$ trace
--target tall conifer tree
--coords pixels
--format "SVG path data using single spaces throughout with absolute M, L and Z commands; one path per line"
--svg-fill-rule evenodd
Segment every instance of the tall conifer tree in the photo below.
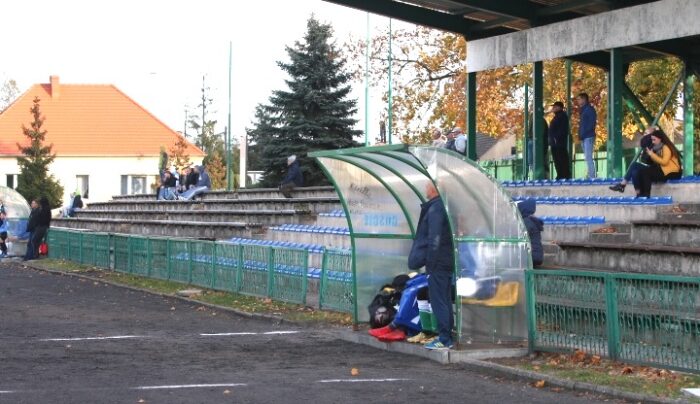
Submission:
M 52 208 L 60 207 L 62 204 L 63 188 L 53 175 L 49 175 L 48 171 L 49 165 L 55 160 L 55 154 L 52 154 L 52 144 L 48 146 L 44 144 L 47 131 L 42 129 L 44 118 L 41 114 L 40 107 L 40 99 L 36 96 L 30 109 L 33 119 L 29 129 L 23 123 L 22 130 L 29 142 L 25 147 L 17 142 L 17 146 L 23 157 L 17 158 L 20 171 L 17 190 L 28 202 L 46 195 Z
M 264 170 L 263 186 L 278 186 L 286 171 L 286 157 L 295 154 L 300 160 L 306 185 L 318 185 L 326 182 L 323 173 L 306 154 L 312 151 L 344 148 L 359 146 L 353 139 L 362 132 L 353 128 L 357 121 L 353 117 L 356 112 L 356 101 L 347 99 L 351 89 L 348 83 L 352 76 L 344 69 L 346 61 L 341 56 L 332 41 L 333 30 L 330 25 L 321 23 L 312 16 L 307 23 L 307 31 L 302 42 L 296 41 L 293 47 L 286 47 L 290 62 L 277 62 L 281 69 L 288 73 L 287 90 L 274 91 L 267 104 L 258 106 L 255 117 L 254 128 L 247 130 L 261 163 Z

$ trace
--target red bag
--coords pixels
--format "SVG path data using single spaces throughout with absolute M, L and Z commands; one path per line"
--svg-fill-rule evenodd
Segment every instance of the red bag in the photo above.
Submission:
M 40 244 L 38 249 L 39 255 L 47 255 L 48 253 L 48 244 L 44 242 Z

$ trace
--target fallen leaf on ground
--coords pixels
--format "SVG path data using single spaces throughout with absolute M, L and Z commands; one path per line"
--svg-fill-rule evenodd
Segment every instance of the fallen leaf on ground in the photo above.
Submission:
M 175 311 L 176 309 L 173 305 L 170 309 L 171 311 Z
M 358 376 L 360 372 L 359 371 L 357 368 L 352 368 L 351 371 L 351 375 L 354 376 Z
M 634 372 L 633 368 L 629 366 L 625 366 L 622 370 L 621 372 L 623 375 L 628 374 L 632 374 Z
M 231 393 L 231 391 L 227 389 L 228 390 L 224 390 L 223 393 L 223 394 L 227 395 Z
M 595 355 L 591 357 L 591 364 L 594 365 L 599 365 L 601 361 L 601 357 L 596 355 Z
M 543 388 L 545 385 L 545 381 L 543 380 L 539 380 L 534 383 L 534 387 L 539 388 Z

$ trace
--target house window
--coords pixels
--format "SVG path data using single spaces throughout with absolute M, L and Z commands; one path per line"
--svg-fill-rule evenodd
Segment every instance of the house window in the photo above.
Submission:
M 131 194 L 143 194 L 147 193 L 146 186 L 146 177 L 144 176 L 132 176 L 131 179 Z
M 121 175 L 121 195 L 146 194 L 148 189 L 146 187 L 147 183 L 147 177 L 145 176 Z
M 18 184 L 18 174 L 6 174 L 6 186 L 9 188 L 16 189 L 16 188 Z
M 79 191 L 82 196 L 83 199 L 89 199 L 89 176 L 87 175 L 76 175 L 76 190 Z

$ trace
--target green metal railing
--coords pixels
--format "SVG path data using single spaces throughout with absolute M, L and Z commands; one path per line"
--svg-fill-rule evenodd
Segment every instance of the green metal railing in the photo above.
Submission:
M 700 278 L 694 278 L 641 274 L 627 274 L 575 271 L 530 270 L 526 272 L 526 284 L 528 296 L 528 317 L 530 350 L 557 351 L 579 349 L 589 353 L 627 362 L 666 367 L 688 371 L 700 372 Z
M 174 239 L 58 229 L 50 229 L 48 236 L 50 257 L 72 261 L 136 275 L 174 281 L 197 286 L 302 304 L 306 303 L 309 277 L 316 275 L 320 279 L 319 298 L 321 308 L 352 313 L 356 313 L 355 306 L 351 256 L 350 252 L 330 250 L 324 253 L 323 264 L 319 274 L 309 269 L 309 252 L 304 249 L 237 244 L 186 239 Z

